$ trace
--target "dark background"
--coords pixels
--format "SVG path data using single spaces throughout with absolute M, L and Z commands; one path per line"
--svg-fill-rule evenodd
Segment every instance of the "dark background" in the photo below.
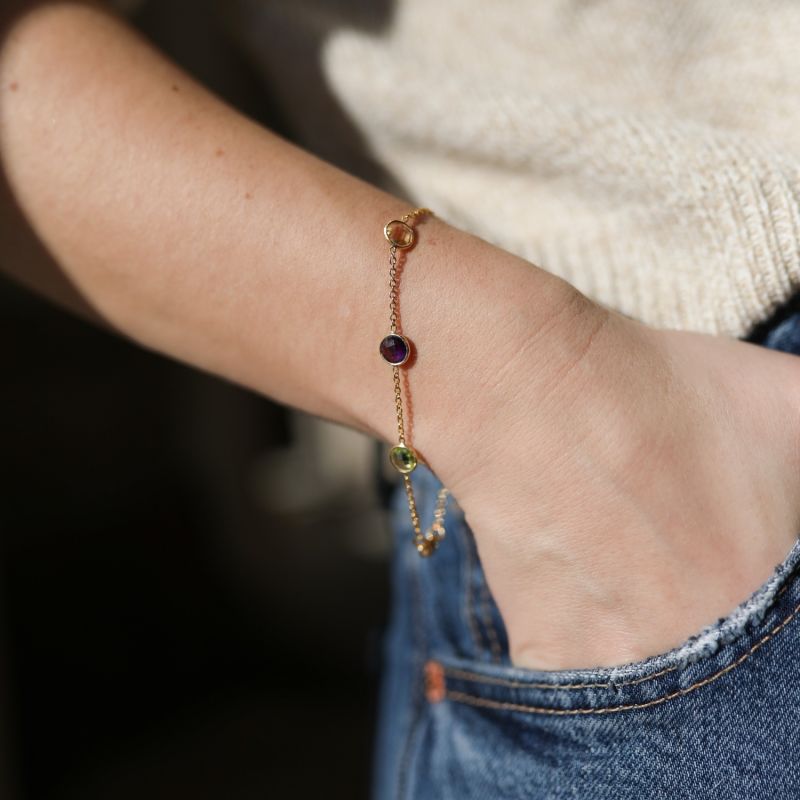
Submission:
M 3 458 L 0 462 L 0 739 L 0 796 L 13 800 L 164 798 L 367 797 L 381 635 L 386 613 L 389 534 L 384 505 L 389 487 L 382 476 L 377 445 L 349 431 L 283 409 L 262 398 L 148 352 L 71 317 L 5 281 L 0 282 Z M 201 3 L 149 3 L 131 19 L 162 48 L 214 90 L 261 122 L 291 138 L 264 86 Z

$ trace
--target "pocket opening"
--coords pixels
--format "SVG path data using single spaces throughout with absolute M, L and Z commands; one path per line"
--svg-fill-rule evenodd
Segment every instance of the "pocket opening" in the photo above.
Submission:
M 444 679 L 444 699 L 491 709 L 561 715 L 601 714 L 649 708 L 686 695 L 714 682 L 747 661 L 800 615 L 800 542 L 799 538 L 767 581 L 729 614 L 690 637 L 680 646 L 667 652 L 623 665 L 590 669 L 544 671 L 468 660 L 445 654 L 431 656 L 440 665 Z

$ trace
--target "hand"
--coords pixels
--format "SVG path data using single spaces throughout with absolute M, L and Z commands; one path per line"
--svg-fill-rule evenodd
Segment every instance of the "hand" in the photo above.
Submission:
M 550 670 L 622 664 L 669 650 L 734 608 L 760 586 L 789 551 L 800 529 L 800 363 L 796 357 L 726 337 L 653 329 L 597 305 L 571 288 L 564 304 L 544 326 L 531 320 L 532 335 L 518 342 L 513 357 L 481 362 L 475 391 L 461 394 L 458 407 L 448 415 L 447 437 L 436 442 L 428 460 L 460 504 L 475 535 L 486 576 L 508 630 L 512 662 L 518 666 Z

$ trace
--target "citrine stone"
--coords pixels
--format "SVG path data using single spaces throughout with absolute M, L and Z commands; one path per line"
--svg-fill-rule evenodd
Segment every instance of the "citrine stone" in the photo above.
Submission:
M 412 472 L 417 467 L 417 457 L 413 449 L 405 445 L 401 444 L 392 447 L 389 453 L 389 459 L 391 463 L 400 473 L 407 474 Z
M 404 249 L 413 245 L 415 236 L 413 228 L 406 223 L 400 220 L 392 220 L 385 225 L 384 232 L 385 237 L 390 244 L 399 248 Z
M 395 333 L 391 333 L 384 337 L 381 342 L 379 347 L 380 355 L 390 364 L 397 366 L 401 365 L 407 361 L 410 355 L 410 345 L 408 340 L 402 335 Z

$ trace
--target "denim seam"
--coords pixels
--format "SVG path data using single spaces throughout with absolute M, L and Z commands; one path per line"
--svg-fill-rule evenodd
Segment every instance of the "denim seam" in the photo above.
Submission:
M 493 623 L 490 607 L 490 597 L 484 571 L 481 564 L 480 581 L 480 601 L 475 603 L 480 609 L 481 622 L 486 635 L 493 663 L 499 664 L 501 660 L 501 648 L 498 635 Z M 473 547 L 476 552 L 476 559 L 479 565 L 481 560 L 477 555 L 477 549 L 471 529 L 466 525 L 462 528 L 468 549 L 471 555 Z M 474 573 L 474 565 L 471 564 L 471 569 Z M 470 579 L 470 587 L 472 582 Z
M 464 561 L 465 583 L 465 587 L 463 603 L 463 613 L 469 626 L 476 654 L 479 658 L 482 654 L 484 649 L 483 644 L 473 613 L 474 608 L 472 582 L 474 565 L 471 544 L 464 526 L 460 526 L 461 535 L 460 537 L 466 556 Z
M 411 761 L 413 748 L 416 736 L 425 706 L 423 699 L 424 693 L 424 680 L 420 680 L 421 670 L 414 669 L 416 685 L 412 695 L 413 706 L 410 716 L 410 722 L 403 752 L 401 757 L 396 796 L 399 800 L 403 800 L 406 793 L 407 776 L 410 772 L 409 766 Z M 422 616 L 424 612 L 420 582 L 419 565 L 415 562 L 411 572 L 412 613 L 414 636 L 417 646 L 417 653 L 425 653 L 427 649 L 427 638 Z
M 501 649 L 498 635 L 495 629 L 489 603 L 490 598 L 487 583 L 483 574 L 481 581 L 481 611 L 484 627 L 486 631 L 489 642 L 492 655 L 492 659 L 494 663 L 500 663 L 501 659 Z
M 688 686 L 658 698 L 646 702 L 604 707 L 569 709 L 557 709 L 497 701 L 461 692 L 446 690 L 445 695 L 450 700 L 475 706 L 530 713 L 564 716 L 575 715 L 607 714 L 630 710 L 636 710 L 648 708 L 688 694 L 693 691 L 709 684 L 731 671 L 746 660 L 785 627 L 800 611 L 799 603 L 787 617 L 766 634 L 747 651 L 735 661 L 704 679 Z
M 574 690 L 590 688 L 609 689 L 637 684 L 651 680 L 679 668 L 676 664 L 653 674 L 626 681 L 601 683 L 566 684 L 562 685 L 545 683 L 517 681 L 491 676 L 485 676 L 466 670 L 450 667 L 445 667 L 445 673 L 454 677 L 477 682 L 511 688 L 553 690 Z

